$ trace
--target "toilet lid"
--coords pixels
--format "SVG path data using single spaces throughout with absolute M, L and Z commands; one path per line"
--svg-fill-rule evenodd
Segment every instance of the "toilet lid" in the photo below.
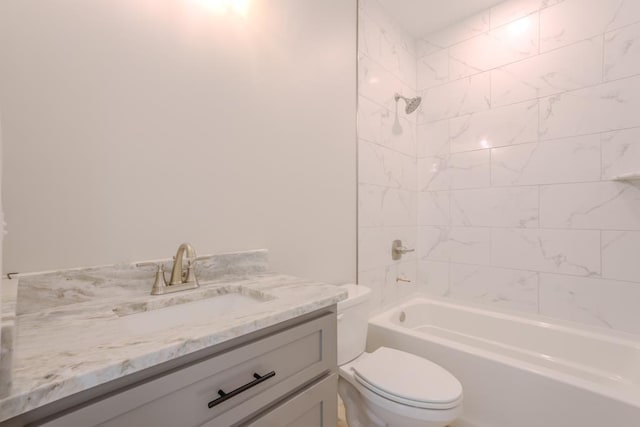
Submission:
M 376 393 L 395 402 L 420 408 L 439 409 L 448 409 L 456 406 L 460 403 L 462 396 L 462 387 L 459 381 L 450 373 L 438 365 L 421 357 L 401 351 L 384 347 L 380 347 L 367 357 L 351 366 L 359 383 Z

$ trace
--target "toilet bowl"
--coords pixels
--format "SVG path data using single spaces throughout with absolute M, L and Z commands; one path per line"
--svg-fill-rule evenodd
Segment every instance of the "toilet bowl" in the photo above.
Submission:
M 418 356 L 391 348 L 381 347 L 370 353 L 363 352 L 365 349 L 370 289 L 360 285 L 344 285 L 350 297 L 338 304 L 338 339 L 339 393 L 345 404 L 347 420 L 350 427 L 443 427 L 459 417 L 462 411 L 462 386 L 454 376 L 438 365 Z

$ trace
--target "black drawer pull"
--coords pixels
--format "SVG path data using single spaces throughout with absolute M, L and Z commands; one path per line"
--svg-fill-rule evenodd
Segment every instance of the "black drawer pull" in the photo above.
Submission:
M 276 375 L 275 371 L 271 371 L 263 376 L 261 376 L 255 373 L 253 375 L 255 379 L 252 381 L 226 394 L 223 390 L 218 390 L 219 397 L 212 401 L 208 403 L 208 408 L 212 408 L 217 405 L 222 403 L 227 400 L 234 397 L 239 394 L 275 376 Z

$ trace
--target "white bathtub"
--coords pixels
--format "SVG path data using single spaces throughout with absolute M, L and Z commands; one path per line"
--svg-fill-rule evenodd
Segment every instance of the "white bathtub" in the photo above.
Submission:
M 372 318 L 369 323 L 367 350 L 371 351 L 382 345 L 410 352 L 429 359 L 447 369 L 462 382 L 464 389 L 464 417 L 455 426 L 500 427 L 623 427 L 640 426 L 640 341 L 629 335 L 559 323 L 551 323 L 534 316 L 516 316 L 458 304 L 420 297 L 411 300 Z

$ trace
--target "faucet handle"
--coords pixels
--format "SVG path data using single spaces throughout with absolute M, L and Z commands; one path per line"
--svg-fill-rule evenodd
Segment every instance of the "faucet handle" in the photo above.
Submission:
M 403 245 L 401 240 L 394 240 L 392 243 L 392 260 L 397 260 L 401 259 L 402 255 L 415 251 L 415 249 L 411 249 L 407 248 Z
M 151 295 L 156 295 L 165 293 L 165 291 L 168 285 L 167 285 L 164 272 L 164 265 L 160 263 L 156 265 L 157 268 L 154 283 L 152 288 Z
M 187 271 L 183 273 L 183 283 L 193 283 L 197 286 L 199 285 L 195 270 L 195 266 L 196 264 L 197 258 L 193 257 L 195 258 L 188 258 L 187 261 Z

